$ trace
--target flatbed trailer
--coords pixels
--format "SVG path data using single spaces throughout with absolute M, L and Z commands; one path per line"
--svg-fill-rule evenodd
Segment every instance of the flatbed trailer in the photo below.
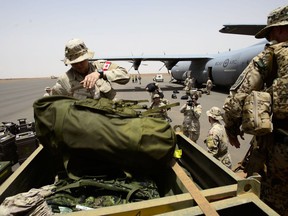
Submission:
M 98 209 L 69 213 L 64 215 L 98 215 L 133 216 L 137 215 L 141 216 L 160 215 L 255 215 L 277 215 L 277 213 L 259 199 L 260 191 L 260 182 L 255 179 L 246 179 L 238 175 L 229 169 L 199 146 L 187 138 L 181 133 L 177 133 L 177 143 L 183 153 L 181 159 L 174 160 L 171 164 L 171 169 L 168 174 L 169 178 L 163 181 L 163 185 L 171 187 L 172 194 L 168 194 L 160 198 L 108 207 L 103 207 Z M 38 188 L 45 185 L 52 184 L 55 178 L 48 154 L 41 144 L 21 165 L 0 187 L 0 204 L 7 197 L 28 191 L 32 188 Z

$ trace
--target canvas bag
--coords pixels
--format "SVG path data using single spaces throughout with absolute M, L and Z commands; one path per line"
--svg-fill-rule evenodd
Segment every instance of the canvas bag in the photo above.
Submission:
M 245 99 L 243 108 L 242 123 L 242 128 L 244 132 L 250 134 L 259 136 L 260 135 L 264 135 L 272 132 L 273 128 L 271 110 L 271 95 L 267 92 L 252 91 Z
M 79 100 L 74 98 L 63 96 L 50 96 L 35 101 L 33 105 L 34 110 L 35 126 L 36 134 L 41 144 L 52 152 L 64 155 L 68 152 L 69 156 L 74 156 L 75 160 L 79 159 L 85 162 L 87 155 L 87 160 L 93 158 L 102 163 L 94 165 L 109 164 L 113 167 L 131 171 L 140 170 L 147 173 L 156 172 L 169 164 L 173 156 L 176 143 L 176 136 L 174 131 L 170 124 L 164 120 L 151 117 L 141 117 L 141 113 L 128 106 L 122 104 L 118 104 L 106 98 L 100 98 L 99 100 L 91 99 Z M 84 169 L 85 164 L 79 169 Z M 73 164 L 80 164 L 76 162 Z

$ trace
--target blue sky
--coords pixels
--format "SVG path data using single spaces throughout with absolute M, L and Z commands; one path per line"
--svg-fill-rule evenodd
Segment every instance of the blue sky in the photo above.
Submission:
M 149 55 L 153 54 L 158 55 L 165 54 L 212 54 L 226 51 L 230 48 L 234 50 L 248 46 L 259 41 L 251 36 L 224 34 L 218 32 L 225 24 L 266 24 L 267 14 L 273 9 L 287 4 L 287 0 L 244 0 L 238 1 L 222 0 L 218 1 L 210 0 L 193 1 L 189 0 L 141 0 L 112 0 L 108 1 L 88 0 L 77 1 L 73 0 L 66 1 L 46 0 L 16 0 L 6 1 L 2 0 L 0 10 L 0 78 L 45 77 L 52 75 L 59 76 L 69 69 L 61 61 L 64 57 L 64 48 L 67 41 L 73 38 L 82 38 L 88 47 L 98 56 L 112 56 Z M 148 66 L 140 66 L 140 72 L 157 72 L 163 63 L 148 63 Z M 124 67 L 130 68 L 130 63 L 120 62 Z

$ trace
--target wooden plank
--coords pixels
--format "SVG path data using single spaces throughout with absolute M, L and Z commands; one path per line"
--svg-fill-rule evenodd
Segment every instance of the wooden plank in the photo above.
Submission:
M 37 188 L 49 184 L 53 183 L 53 177 L 51 174 L 52 172 L 50 168 L 51 159 L 45 153 L 41 144 L 24 162 L 23 162 L 19 168 L 15 170 L 13 174 L 0 186 L 0 202 L 1 204 L 6 197 L 15 195 L 22 192 L 26 192 L 32 188 Z
M 180 179 L 191 195 L 194 199 L 205 215 L 213 216 L 217 216 L 219 215 L 215 209 L 212 205 L 210 205 L 209 201 L 202 195 L 200 191 L 191 179 L 186 175 L 184 171 L 179 164 L 175 161 L 172 164 L 172 168 L 177 175 Z
M 278 214 L 272 209 L 262 201 L 253 193 L 248 193 L 244 194 L 234 197 L 227 199 L 222 200 L 211 203 L 212 206 L 222 215 L 264 215 L 274 215 L 276 216 L 280 214 Z M 197 206 L 193 207 L 182 209 L 176 211 L 159 214 L 159 216 L 171 216 L 204 215 L 199 207 L 200 206 Z

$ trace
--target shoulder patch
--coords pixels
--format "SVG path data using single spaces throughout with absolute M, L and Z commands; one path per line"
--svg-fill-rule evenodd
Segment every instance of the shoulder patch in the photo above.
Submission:
M 107 61 L 106 61 L 103 67 L 103 71 L 107 71 L 109 68 L 111 64 L 111 62 Z
M 241 84 L 242 84 L 245 78 L 247 73 L 246 71 L 248 68 L 249 66 L 251 69 L 251 62 L 244 71 L 240 74 L 235 83 L 231 86 L 230 91 L 235 91 L 240 85 Z

